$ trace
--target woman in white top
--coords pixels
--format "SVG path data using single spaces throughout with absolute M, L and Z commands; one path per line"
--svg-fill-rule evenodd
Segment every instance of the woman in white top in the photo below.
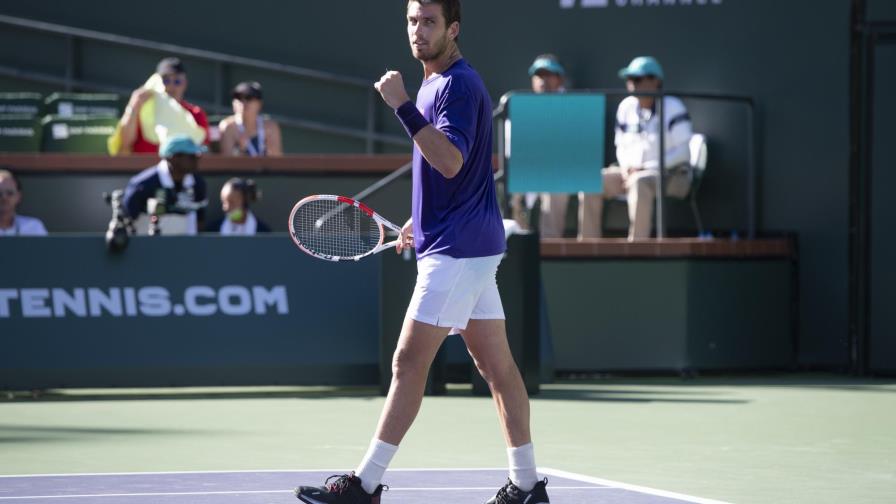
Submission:
M 259 195 L 254 181 L 250 179 L 232 178 L 226 182 L 222 188 L 220 195 L 224 217 L 210 224 L 207 230 L 229 236 L 252 236 L 258 233 L 267 233 L 271 231 L 267 225 L 258 219 L 250 209 L 250 205 L 257 201 Z
M 274 121 L 262 116 L 263 98 L 261 86 L 258 82 L 242 82 L 234 88 L 232 95 L 233 99 L 232 104 L 234 115 L 228 117 L 221 121 L 219 127 L 221 134 L 220 146 L 222 154 L 228 156 L 240 156 L 244 155 L 252 157 L 269 156 L 283 156 L 280 126 Z
M 39 219 L 15 214 L 22 197 L 21 186 L 12 172 L 5 170 L 0 170 L 0 236 L 47 236 L 47 231 L 44 225 Z

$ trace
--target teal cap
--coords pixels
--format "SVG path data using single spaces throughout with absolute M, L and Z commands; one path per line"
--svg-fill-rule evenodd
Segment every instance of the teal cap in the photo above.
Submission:
M 636 57 L 627 67 L 619 70 L 619 78 L 626 79 L 633 77 L 638 77 L 653 76 L 661 80 L 665 79 L 662 67 L 655 58 L 648 56 Z
M 544 70 L 563 77 L 565 75 L 565 71 L 563 67 L 555 57 L 549 56 L 539 56 L 530 67 L 528 72 L 530 77 L 534 76 L 538 72 Z
M 198 145 L 188 136 L 184 135 L 177 135 L 167 139 L 160 145 L 159 154 L 161 158 L 169 158 L 177 154 L 200 155 L 208 150 L 204 146 Z

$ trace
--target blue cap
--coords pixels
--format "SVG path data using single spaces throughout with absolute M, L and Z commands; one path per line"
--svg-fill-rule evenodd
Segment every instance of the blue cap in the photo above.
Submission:
M 534 76 L 538 72 L 544 70 L 560 76 L 565 76 L 565 70 L 556 58 L 551 56 L 539 56 L 530 67 L 528 72 L 530 77 Z
M 662 67 L 655 58 L 648 56 L 636 57 L 627 67 L 619 70 L 619 78 L 626 79 L 633 77 L 638 77 L 653 76 L 661 80 L 665 79 Z
M 177 154 L 200 155 L 208 150 L 204 147 L 196 144 L 189 136 L 183 135 L 177 135 L 167 139 L 160 145 L 159 154 L 161 158 L 169 158 Z

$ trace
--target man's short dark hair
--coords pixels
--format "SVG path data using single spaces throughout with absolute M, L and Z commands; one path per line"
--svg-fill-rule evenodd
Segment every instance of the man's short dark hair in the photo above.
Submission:
M 438 4 L 442 6 L 442 10 L 446 21 L 446 28 L 451 26 L 455 22 L 461 23 L 461 7 L 460 0 L 409 0 L 408 3 L 416 2 L 422 5 L 431 4 Z
M 17 191 L 21 192 L 21 185 L 19 180 L 15 173 L 9 170 L 4 169 L 0 169 L 0 178 L 10 178 L 14 183 Z
M 183 62 L 178 57 L 168 57 L 163 59 L 158 63 L 156 71 L 159 75 L 174 74 L 185 74 L 186 72 Z

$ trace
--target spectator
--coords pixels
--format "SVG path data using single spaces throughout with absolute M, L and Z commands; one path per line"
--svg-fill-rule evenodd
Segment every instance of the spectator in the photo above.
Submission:
M 528 71 L 533 92 L 539 94 L 561 92 L 565 92 L 565 71 L 554 54 L 543 54 L 536 57 Z M 541 201 L 542 211 L 540 221 L 540 231 L 542 237 L 561 237 L 563 230 L 563 222 L 565 218 L 565 206 L 569 195 L 560 194 L 555 198 L 551 198 L 550 194 L 541 194 Z M 537 193 L 515 194 L 511 196 L 511 206 L 513 219 L 524 229 L 530 229 L 530 214 L 539 196 L 538 192 Z M 551 205 L 558 207 L 563 206 L 562 215 L 559 219 L 559 233 L 557 229 L 557 213 Z
M 511 204 L 514 218 L 523 228 L 528 228 L 529 213 L 533 207 L 536 199 L 540 199 L 540 236 L 544 238 L 559 238 L 563 236 L 566 222 L 566 212 L 570 195 L 563 193 L 528 193 L 524 195 L 512 195 Z M 536 57 L 529 69 L 532 91 L 538 94 L 547 93 L 566 93 L 566 71 L 554 54 L 543 54 Z M 599 222 L 593 222 L 590 214 L 580 211 L 578 226 L 579 230 L 578 234 L 579 238 L 596 236 Z M 580 208 L 583 208 L 584 193 L 579 193 L 580 203 Z
M 16 214 L 17 208 L 22 199 L 22 190 L 19 181 L 12 172 L 5 170 L 0 170 L 0 236 L 47 236 L 47 230 L 40 219 Z
M 252 157 L 267 156 L 283 156 L 281 133 L 278 123 L 264 117 L 261 113 L 263 106 L 263 95 L 261 85 L 257 82 L 242 82 L 235 87 L 232 94 L 232 104 L 234 115 L 228 117 L 221 121 L 219 128 L 221 132 L 221 154 L 234 156 L 245 155 Z
M 125 191 L 123 203 L 128 215 L 136 221 L 143 213 L 157 217 L 164 213 L 164 221 L 159 225 L 166 234 L 180 234 L 195 235 L 201 227 L 204 212 L 201 208 L 207 203 L 205 180 L 197 173 L 199 158 L 205 148 L 194 143 L 192 139 L 186 136 L 176 136 L 166 140 L 160 148 L 159 155 L 162 159 L 158 164 L 145 170 L 131 179 Z M 145 225 L 138 222 L 137 227 L 140 231 Z M 164 202 L 164 209 L 157 208 L 160 202 Z
M 122 117 L 119 122 L 119 130 L 120 140 L 114 144 L 110 141 L 110 151 L 114 154 L 138 153 L 143 154 L 157 154 L 159 150 L 159 143 L 158 136 L 155 131 L 147 131 L 141 112 L 145 104 L 155 97 L 157 92 L 164 86 L 164 93 L 173 98 L 187 112 L 191 115 L 196 125 L 205 131 L 204 143 L 208 142 L 209 123 L 206 114 L 203 109 L 184 100 L 184 96 L 188 86 L 188 80 L 185 68 L 180 59 L 169 57 L 160 61 L 156 69 L 156 73 L 145 86 L 134 91 Z M 157 80 L 158 88 L 154 85 Z
M 597 223 L 601 222 L 604 199 L 613 198 L 626 192 L 630 222 L 628 237 L 630 241 L 647 238 L 651 235 L 654 204 L 659 176 L 659 146 L 660 140 L 659 119 L 656 107 L 656 97 L 633 95 L 636 93 L 662 91 L 664 73 L 658 61 L 651 57 L 638 57 L 618 73 L 626 82 L 627 91 L 634 93 L 619 104 L 616 118 L 615 141 L 618 166 L 612 166 L 603 170 L 603 197 L 586 198 L 584 212 L 591 215 Z M 689 143 L 692 133 L 691 119 L 682 101 L 676 97 L 665 96 L 663 102 L 665 125 L 665 179 L 667 196 L 683 198 L 687 196 L 691 181 Z
M 255 182 L 251 179 L 233 178 L 226 182 L 222 188 L 220 196 L 224 216 L 210 225 L 208 231 L 230 236 L 252 236 L 258 233 L 270 233 L 270 228 L 256 217 L 249 206 L 256 202 L 259 196 Z

